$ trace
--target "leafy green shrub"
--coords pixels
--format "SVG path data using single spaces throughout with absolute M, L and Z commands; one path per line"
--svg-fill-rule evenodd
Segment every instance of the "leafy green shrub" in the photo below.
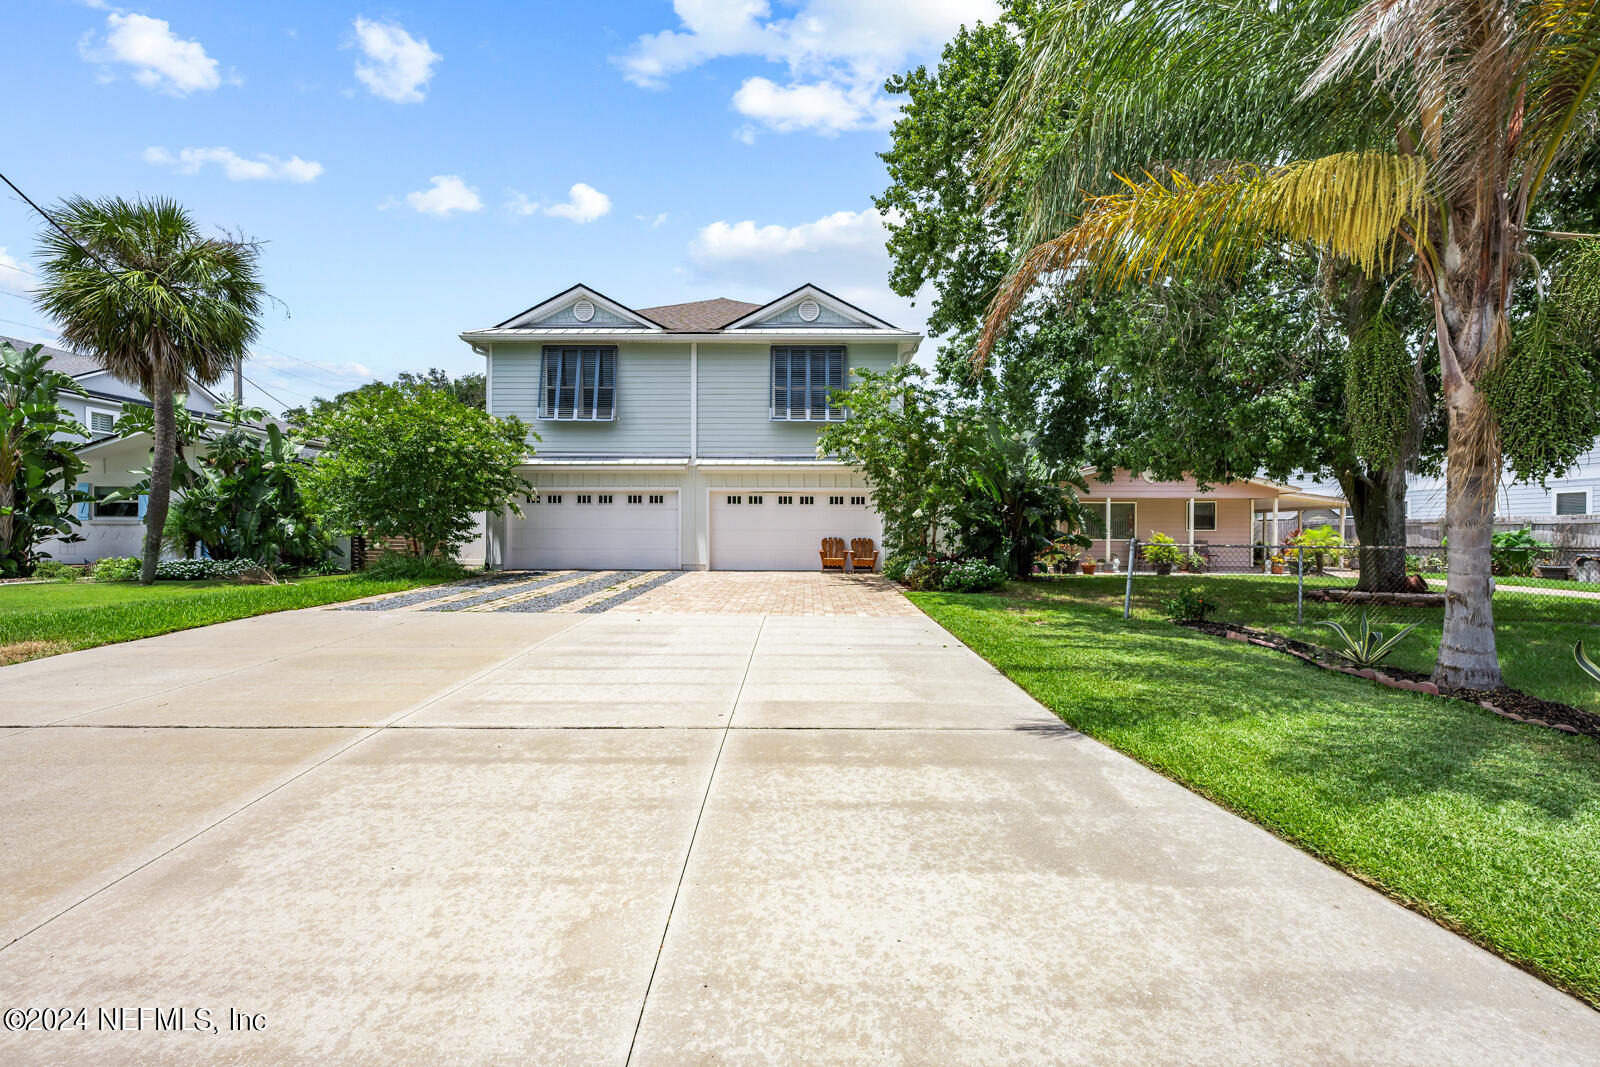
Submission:
M 216 560 L 212 559 L 185 559 L 181 560 L 164 560 L 157 565 L 155 577 L 159 580 L 209 580 L 235 578 L 259 566 L 253 559 Z
M 1187 553 L 1181 558 L 1180 563 L 1184 570 L 1194 573 L 1199 573 L 1204 570 L 1206 563 L 1205 558 L 1198 553 Z
M 364 572 L 366 576 L 378 580 L 427 579 L 452 579 L 466 577 L 469 571 L 453 559 L 434 557 L 422 557 L 390 552 L 380 555 L 368 565 Z
M 1146 561 L 1154 565 L 1170 566 L 1180 562 L 1185 554 L 1170 536 L 1157 531 L 1140 549 Z
M 128 581 L 136 579 L 139 575 L 141 567 L 140 559 L 132 557 L 108 557 L 95 562 L 92 575 L 94 581 Z
M 40 559 L 34 569 L 34 577 L 65 582 L 73 582 L 80 576 L 81 572 L 77 567 L 52 559 Z
M 1168 618 L 1175 623 L 1202 622 L 1218 610 L 1219 605 L 1204 595 L 1197 587 L 1179 592 L 1174 598 L 1164 602 L 1163 609 Z
M 1002 568 L 984 560 L 970 559 L 959 561 L 950 566 L 943 576 L 940 587 L 944 592 L 976 592 L 996 588 L 1006 579 L 1006 573 Z
M 917 562 L 912 556 L 898 555 L 885 560 L 882 573 L 890 580 L 896 582 L 905 582 L 908 570 Z
M 1354 634 L 1349 633 L 1338 621 L 1325 621 L 1316 624 L 1335 630 L 1343 643 L 1343 648 L 1329 648 L 1328 651 L 1348 661 L 1358 668 L 1367 668 L 1375 666 L 1385 658 L 1401 640 L 1420 624 L 1414 623 L 1405 625 L 1385 642 L 1382 632 L 1371 629 L 1366 611 L 1362 610 L 1359 631 Z

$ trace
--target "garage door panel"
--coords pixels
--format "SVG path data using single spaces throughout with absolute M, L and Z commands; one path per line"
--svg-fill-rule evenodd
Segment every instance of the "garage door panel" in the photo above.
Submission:
M 614 503 L 577 503 L 581 494 L 596 499 L 602 494 L 587 490 L 573 491 L 563 489 L 559 503 L 547 501 L 524 505 L 524 517 L 507 519 L 507 565 L 516 569 L 678 569 L 679 493 L 656 491 L 665 500 L 660 504 L 626 504 L 626 493 L 612 493 Z
M 830 498 L 841 494 L 813 491 L 814 504 L 801 504 L 802 493 L 788 489 L 777 491 L 759 489 L 713 492 L 710 509 L 710 566 L 717 570 L 817 570 L 821 564 L 818 552 L 822 538 L 836 535 L 848 541 L 861 536 L 881 542 L 881 520 L 868 503 L 854 504 L 853 499 L 871 500 L 859 490 L 844 492 L 842 505 L 830 503 Z M 792 498 L 793 503 L 778 504 L 779 495 Z M 752 496 L 761 497 L 760 504 L 749 503 Z M 740 503 L 730 503 L 730 498 L 738 498 Z

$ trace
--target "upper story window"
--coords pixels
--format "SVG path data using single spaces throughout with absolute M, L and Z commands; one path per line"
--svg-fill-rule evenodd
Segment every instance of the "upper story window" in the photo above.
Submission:
M 112 412 L 90 409 L 89 414 L 89 429 L 93 435 L 104 435 L 113 433 L 116 417 Z
M 615 419 L 616 369 L 616 347 L 583 347 L 545 346 L 542 353 L 540 404 L 539 417 L 546 419 L 606 421 Z
M 830 404 L 831 392 L 844 387 L 846 349 L 842 346 L 774 346 L 771 351 L 771 419 L 777 420 L 844 421 L 845 409 Z

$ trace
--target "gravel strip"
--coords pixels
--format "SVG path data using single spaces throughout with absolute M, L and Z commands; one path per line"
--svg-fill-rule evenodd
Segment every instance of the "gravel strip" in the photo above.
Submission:
M 497 610 L 507 612 L 518 612 L 537 613 L 547 611 L 557 606 L 575 601 L 614 585 L 623 583 L 650 572 L 647 571 L 619 571 L 612 575 L 585 582 L 526 601 L 510 604 Z
M 617 595 L 594 603 L 578 610 L 578 613 L 602 613 L 682 576 L 682 571 L 668 572 Z
M 427 611 L 457 611 L 483 604 L 499 599 L 521 594 L 540 587 L 574 580 L 578 575 L 573 571 L 549 577 L 544 576 L 549 572 L 540 572 L 536 575 L 529 575 L 527 581 L 518 583 L 508 588 L 497 589 L 475 596 L 421 609 Z
M 501 573 L 479 577 L 474 577 L 442 585 L 428 587 L 363 603 L 344 605 L 334 609 L 349 611 L 380 611 L 409 606 L 461 593 L 465 589 L 482 586 L 498 586 L 510 583 L 521 583 L 537 579 L 548 572 L 527 572 Z

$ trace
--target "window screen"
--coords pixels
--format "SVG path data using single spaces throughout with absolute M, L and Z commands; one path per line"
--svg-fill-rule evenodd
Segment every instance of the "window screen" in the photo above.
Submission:
M 830 404 L 831 392 L 844 387 L 846 352 L 843 346 L 825 347 L 774 346 L 771 351 L 771 419 L 779 420 L 842 421 L 845 417 L 844 409 Z
M 616 349 L 612 347 L 565 347 L 547 346 L 543 350 L 539 417 L 549 419 L 604 421 L 615 418 L 616 370 Z
M 1588 493 L 1583 490 L 1573 492 L 1556 492 L 1555 497 L 1555 514 L 1560 515 L 1581 515 L 1587 513 L 1588 505 Z

